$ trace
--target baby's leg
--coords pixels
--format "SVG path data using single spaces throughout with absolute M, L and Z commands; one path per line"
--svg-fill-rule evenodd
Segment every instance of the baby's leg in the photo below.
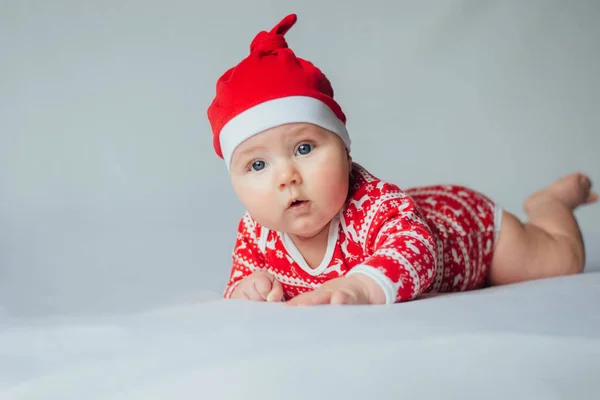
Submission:
M 507 284 L 521 281 L 579 273 L 583 271 L 585 260 L 585 250 L 579 227 L 572 213 L 580 205 L 598 201 L 598 194 L 591 192 L 591 181 L 583 174 L 572 174 L 561 179 L 544 189 L 530 196 L 524 203 L 524 209 L 529 218 L 528 223 L 522 223 L 512 213 L 504 212 L 502 218 L 502 224 L 489 273 L 488 280 L 491 285 Z

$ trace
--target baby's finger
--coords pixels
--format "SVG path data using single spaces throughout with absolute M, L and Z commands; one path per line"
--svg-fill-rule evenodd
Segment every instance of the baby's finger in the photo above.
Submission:
M 275 279 L 274 279 L 272 283 L 272 287 L 271 291 L 267 294 L 266 301 L 269 302 L 279 302 L 283 301 L 283 288 L 280 282 Z
M 232 299 L 252 300 L 247 292 L 248 292 L 244 286 L 240 284 L 235 288 L 230 297 Z
M 331 304 L 334 305 L 355 304 L 355 302 L 353 298 L 348 294 L 344 292 L 340 291 L 337 291 L 332 294 L 331 299 Z
M 287 305 L 292 306 L 305 306 L 314 305 L 329 304 L 331 299 L 331 293 L 323 291 L 314 291 L 299 295 L 286 303 Z
M 255 277 L 254 281 L 252 286 L 256 294 L 259 298 L 259 300 L 266 300 L 268 295 L 272 291 L 274 278 L 271 274 L 262 274 Z

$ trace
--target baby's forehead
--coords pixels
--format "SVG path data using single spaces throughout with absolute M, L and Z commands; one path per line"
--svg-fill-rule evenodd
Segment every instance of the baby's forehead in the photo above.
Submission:
M 289 123 L 264 130 L 249 137 L 240 144 L 236 150 L 240 150 L 244 151 L 248 148 L 259 146 L 263 146 L 265 147 L 279 143 L 283 143 L 308 135 L 319 137 L 327 135 L 328 131 L 318 126 L 307 123 Z
M 257 134 L 265 138 L 268 136 L 277 137 L 284 139 L 291 137 L 295 137 L 307 133 L 316 133 L 318 134 L 326 132 L 325 129 L 310 123 L 297 122 L 293 123 L 289 123 L 280 125 L 267 129 Z

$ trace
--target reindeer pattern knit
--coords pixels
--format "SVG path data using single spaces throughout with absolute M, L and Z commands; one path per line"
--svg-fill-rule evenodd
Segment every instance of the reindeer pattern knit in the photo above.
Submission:
M 438 185 L 404 189 L 377 178 L 357 163 L 352 164 L 350 194 L 343 208 L 329 224 L 327 249 L 321 264 L 315 268 L 309 267 L 287 233 L 270 230 L 260 225 L 246 212 L 240 221 L 233 256 L 233 264 L 224 295 L 228 299 L 238 283 L 255 271 L 264 270 L 272 274 L 283 285 L 284 297 L 288 300 L 299 294 L 316 289 L 325 282 L 338 277 L 359 273 L 367 274 L 382 287 L 388 303 L 412 300 L 426 293 L 465 291 L 484 287 L 500 225 L 501 210 L 493 201 L 480 193 L 461 185 Z

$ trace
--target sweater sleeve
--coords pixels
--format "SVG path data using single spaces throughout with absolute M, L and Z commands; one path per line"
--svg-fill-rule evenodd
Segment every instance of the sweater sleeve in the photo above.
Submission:
M 369 256 L 361 263 L 349 271 L 348 275 L 359 273 L 366 274 L 377 282 L 384 291 L 387 304 L 412 300 L 425 291 L 433 282 L 438 260 L 438 253 L 436 247 L 436 240 L 427 222 L 412 199 L 398 191 L 396 195 L 389 196 L 375 208 L 372 221 L 367 231 L 364 245 Z
M 264 257 L 258 246 L 257 233 L 257 228 L 247 213 L 239 222 L 236 241 L 232 257 L 232 266 L 229 278 L 224 293 L 224 298 L 230 298 L 237 285 L 245 278 L 255 272 L 264 269 L 266 265 Z

